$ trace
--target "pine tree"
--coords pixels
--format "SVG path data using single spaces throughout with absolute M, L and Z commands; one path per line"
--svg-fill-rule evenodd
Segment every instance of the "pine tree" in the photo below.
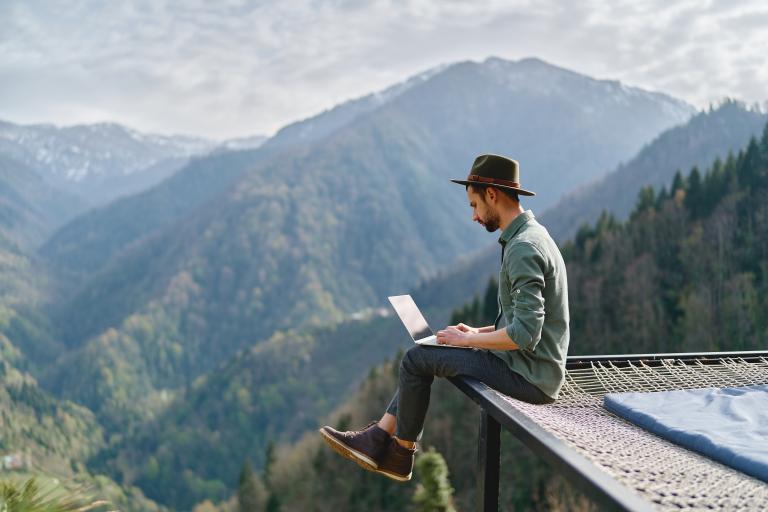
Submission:
M 263 474 L 263 479 L 264 485 L 269 493 L 268 496 L 265 508 L 266 512 L 279 512 L 281 509 L 281 502 L 275 491 L 272 480 L 272 471 L 276 462 L 275 447 L 274 441 L 270 440 L 267 444 L 265 451 L 265 458 Z
M 258 509 L 258 494 L 256 486 L 255 476 L 250 463 L 247 459 L 243 464 L 240 475 L 237 495 L 239 512 L 256 512 Z
M 265 459 L 263 473 L 263 477 L 264 483 L 267 488 L 271 488 L 271 474 L 275 461 L 275 444 L 271 439 L 267 444 L 265 451 Z
M 265 508 L 266 512 L 280 512 L 281 508 L 281 503 L 277 495 L 273 492 L 271 492 L 267 501 L 266 507 Z
M 768 122 L 764 129 L 762 134 L 760 148 L 761 146 L 761 152 L 763 156 L 763 161 L 765 164 L 768 159 Z
M 674 198 L 676 193 L 679 190 L 684 189 L 684 182 L 682 174 L 679 168 L 674 175 L 673 182 L 671 187 L 670 194 Z
M 684 204 L 694 219 L 699 218 L 702 211 L 701 204 L 703 197 L 703 193 L 701 175 L 697 167 L 693 167 L 688 179 L 687 187 Z
M 631 214 L 634 216 L 638 215 L 650 209 L 654 208 L 656 204 L 656 200 L 654 188 L 651 185 L 642 187 L 639 193 L 634 212 Z
M 455 512 L 452 499 L 453 489 L 450 484 L 447 465 L 442 455 L 431 446 L 428 451 L 417 459 L 415 463 L 415 471 L 420 481 L 413 497 L 416 512 Z

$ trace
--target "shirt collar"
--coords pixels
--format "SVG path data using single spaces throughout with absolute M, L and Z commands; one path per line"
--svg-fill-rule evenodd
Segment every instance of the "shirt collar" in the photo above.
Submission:
M 518 215 L 503 231 L 498 241 L 500 244 L 504 245 L 518 233 L 522 226 L 530 220 L 535 218 L 533 212 L 529 209 Z

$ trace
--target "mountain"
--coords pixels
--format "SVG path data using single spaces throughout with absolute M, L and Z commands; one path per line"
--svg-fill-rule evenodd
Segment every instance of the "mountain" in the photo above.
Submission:
M 62 275 L 73 274 L 77 276 L 96 274 L 127 249 L 173 225 L 182 222 L 195 211 L 222 193 L 247 170 L 254 166 L 260 159 L 260 150 L 244 150 L 240 151 L 223 151 L 193 159 L 180 171 L 166 179 L 156 186 L 140 193 L 118 199 L 107 205 L 90 210 L 62 227 L 48 239 L 39 252 L 52 266 L 55 273 Z
M 428 78 L 442 68 L 435 68 L 382 91 L 352 100 L 305 120 L 292 123 L 283 128 L 272 138 L 256 136 L 226 140 L 217 147 L 213 154 L 199 157 L 190 162 L 179 174 L 142 193 L 130 195 L 109 206 L 87 213 L 65 226 L 51 238 L 41 252 L 59 267 L 56 271 L 94 272 L 113 258 L 115 253 L 139 239 L 184 217 L 205 202 L 217 196 L 243 173 L 268 156 L 316 141 L 391 100 L 406 90 Z
M 565 240 L 573 237 L 581 225 L 594 223 L 605 209 L 619 219 L 626 219 L 634 206 L 638 191 L 644 186 L 659 188 L 668 184 L 676 171 L 708 166 L 717 156 L 723 159 L 731 152 L 739 150 L 750 137 L 759 135 L 768 118 L 768 114 L 746 108 L 743 104 L 733 101 L 726 101 L 717 108 L 697 114 L 687 123 L 667 130 L 645 146 L 636 156 L 599 180 L 579 188 L 564 197 L 544 213 L 542 220 L 556 239 Z
M 64 228 L 43 251 L 53 264 L 95 270 L 80 286 L 70 286 L 72 297 L 52 312 L 61 337 L 74 349 L 42 381 L 68 398 L 81 399 L 101 417 L 116 424 L 155 409 L 142 402 L 158 392 L 187 384 L 243 348 L 270 337 L 276 331 L 336 321 L 359 310 L 380 304 L 386 295 L 408 289 L 412 284 L 487 242 L 486 235 L 471 224 L 464 191 L 447 180 L 464 174 L 477 152 L 489 147 L 527 162 L 524 181 L 529 186 L 583 180 L 627 157 L 661 129 L 686 119 L 692 109 L 668 97 L 589 78 L 530 58 L 516 63 L 492 59 L 482 63 L 464 62 L 435 71 L 384 97 L 374 109 L 368 99 L 362 113 L 345 115 L 346 124 L 320 123 L 327 115 L 337 119 L 343 107 L 306 122 L 328 128 L 328 134 L 305 144 L 287 147 L 269 141 L 257 150 L 213 155 L 197 160 L 158 187 L 98 212 L 93 230 L 81 219 Z M 188 203 L 181 193 L 172 199 L 181 206 L 156 227 L 136 221 L 166 203 L 192 176 L 205 177 L 200 184 L 186 188 L 197 193 Z M 111 239 L 106 227 L 131 225 L 127 244 L 122 233 Z M 241 157 L 241 165 L 214 164 Z
M 0 121 L 0 154 L 14 159 L 35 170 L 54 185 L 78 197 L 90 205 L 102 205 L 119 196 L 137 191 L 157 183 L 183 166 L 189 157 L 208 152 L 217 145 L 212 141 L 195 137 L 146 134 L 114 123 L 105 123 L 59 127 L 45 124 L 21 125 Z
M 445 124 L 461 125 L 450 118 L 455 116 L 467 125 L 463 134 L 452 134 L 460 140 L 455 144 L 437 142 L 442 146 L 462 148 L 461 159 L 444 164 L 455 173 L 464 174 L 468 161 L 483 148 L 492 149 L 489 138 L 499 139 L 497 151 L 507 150 L 518 156 L 533 177 L 541 173 L 546 180 L 556 175 L 560 182 L 567 173 L 576 175 L 565 180 L 588 180 L 590 176 L 603 174 L 606 161 L 615 162 L 628 156 L 665 127 L 684 121 L 694 112 L 692 108 L 667 96 L 646 92 L 609 81 L 599 81 L 532 59 L 515 62 L 490 59 L 483 63 L 466 63 L 435 68 L 380 92 L 350 101 L 310 119 L 288 125 L 263 144 L 262 151 L 254 152 L 251 167 L 255 167 L 262 153 L 279 153 L 279 149 L 305 146 L 332 135 L 362 117 L 379 115 L 391 104 L 409 95 L 410 116 L 419 129 L 435 132 Z M 73 225 L 84 224 L 82 228 L 68 226 L 44 250 L 52 259 L 73 262 L 88 260 L 90 269 L 94 259 L 107 262 L 113 254 L 89 245 L 80 250 L 59 248 L 73 238 L 81 242 L 83 229 L 88 231 L 87 244 L 110 236 L 123 246 L 135 240 L 136 229 L 112 230 L 115 221 L 123 225 L 135 214 L 145 220 L 139 223 L 156 228 L 166 223 L 166 218 L 155 216 L 162 203 L 182 202 L 187 192 L 182 171 L 180 179 L 162 185 L 158 190 L 128 198 L 116 208 L 99 211 L 100 221 L 92 216 L 77 220 Z M 199 159 L 192 164 L 193 174 L 209 173 L 206 184 L 196 183 L 198 189 L 206 189 L 222 171 L 236 165 L 216 160 L 218 154 L 211 160 Z M 462 140 L 476 131 L 483 135 L 491 130 L 474 128 L 482 115 L 493 116 L 500 129 L 490 136 L 482 135 L 477 144 Z M 460 110 L 481 110 L 476 104 L 481 94 L 470 84 L 471 80 L 486 80 L 488 89 L 483 112 L 460 114 Z M 506 126 L 508 120 L 525 121 L 531 113 L 546 117 L 539 129 L 531 130 L 524 126 Z M 567 156 L 573 161 L 563 169 L 555 167 L 553 153 Z M 450 119 L 420 120 L 423 111 L 425 117 L 434 116 L 434 111 L 448 114 Z M 615 128 L 627 118 L 639 120 L 626 126 L 619 137 Z M 609 135 L 608 144 L 595 141 L 592 132 L 600 136 Z M 548 191 L 545 202 L 553 202 L 558 191 Z M 537 141 L 531 149 L 531 132 L 548 142 Z M 459 101 L 461 89 L 465 89 L 466 107 Z M 542 133 L 551 127 L 557 135 L 551 143 L 552 133 Z M 433 99 L 432 94 L 440 91 L 443 97 Z M 570 133 L 578 130 L 581 135 L 577 137 Z M 213 189 L 211 197 L 221 190 Z
M 39 304 L 45 300 L 47 287 L 50 282 L 45 267 L 34 254 L 34 250 L 54 228 L 60 218 L 70 216 L 80 207 L 77 199 L 51 186 L 29 167 L 0 154 L 0 334 L 25 356 L 15 363 L 21 368 L 26 370 L 31 362 L 51 362 L 64 348 L 51 332 L 50 323 L 39 310 Z
M 77 197 L 58 189 L 47 182 L 34 170 L 25 164 L 0 153 L 0 244 L 18 251 L 30 253 L 37 247 L 60 225 L 61 219 L 71 218 L 84 207 Z
M 428 70 L 383 90 L 355 99 L 343 103 L 310 118 L 291 123 L 279 130 L 275 136 L 264 143 L 267 148 L 305 145 L 317 141 L 350 123 L 359 117 L 371 112 L 390 102 L 413 87 L 417 86 L 437 74 L 445 70 L 446 66 L 442 65 Z

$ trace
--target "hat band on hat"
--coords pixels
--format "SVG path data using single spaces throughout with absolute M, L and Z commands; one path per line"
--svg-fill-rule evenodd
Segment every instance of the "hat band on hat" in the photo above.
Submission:
M 483 183 L 495 184 L 517 188 L 520 188 L 520 183 L 507 180 L 494 178 L 490 178 L 472 174 L 468 176 L 467 181 L 475 181 Z

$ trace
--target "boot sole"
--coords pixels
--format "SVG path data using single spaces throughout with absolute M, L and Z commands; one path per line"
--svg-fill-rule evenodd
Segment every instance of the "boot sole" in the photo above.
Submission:
M 407 476 L 389 472 L 381 469 L 373 469 L 372 471 L 383 475 L 393 480 L 400 482 L 406 482 L 411 480 L 412 474 L 411 472 Z
M 331 448 L 337 453 L 347 459 L 356 463 L 364 469 L 376 472 L 382 472 L 378 470 L 378 464 L 366 455 L 351 448 L 341 442 L 331 435 L 327 433 L 321 428 L 319 431 L 322 437 Z

